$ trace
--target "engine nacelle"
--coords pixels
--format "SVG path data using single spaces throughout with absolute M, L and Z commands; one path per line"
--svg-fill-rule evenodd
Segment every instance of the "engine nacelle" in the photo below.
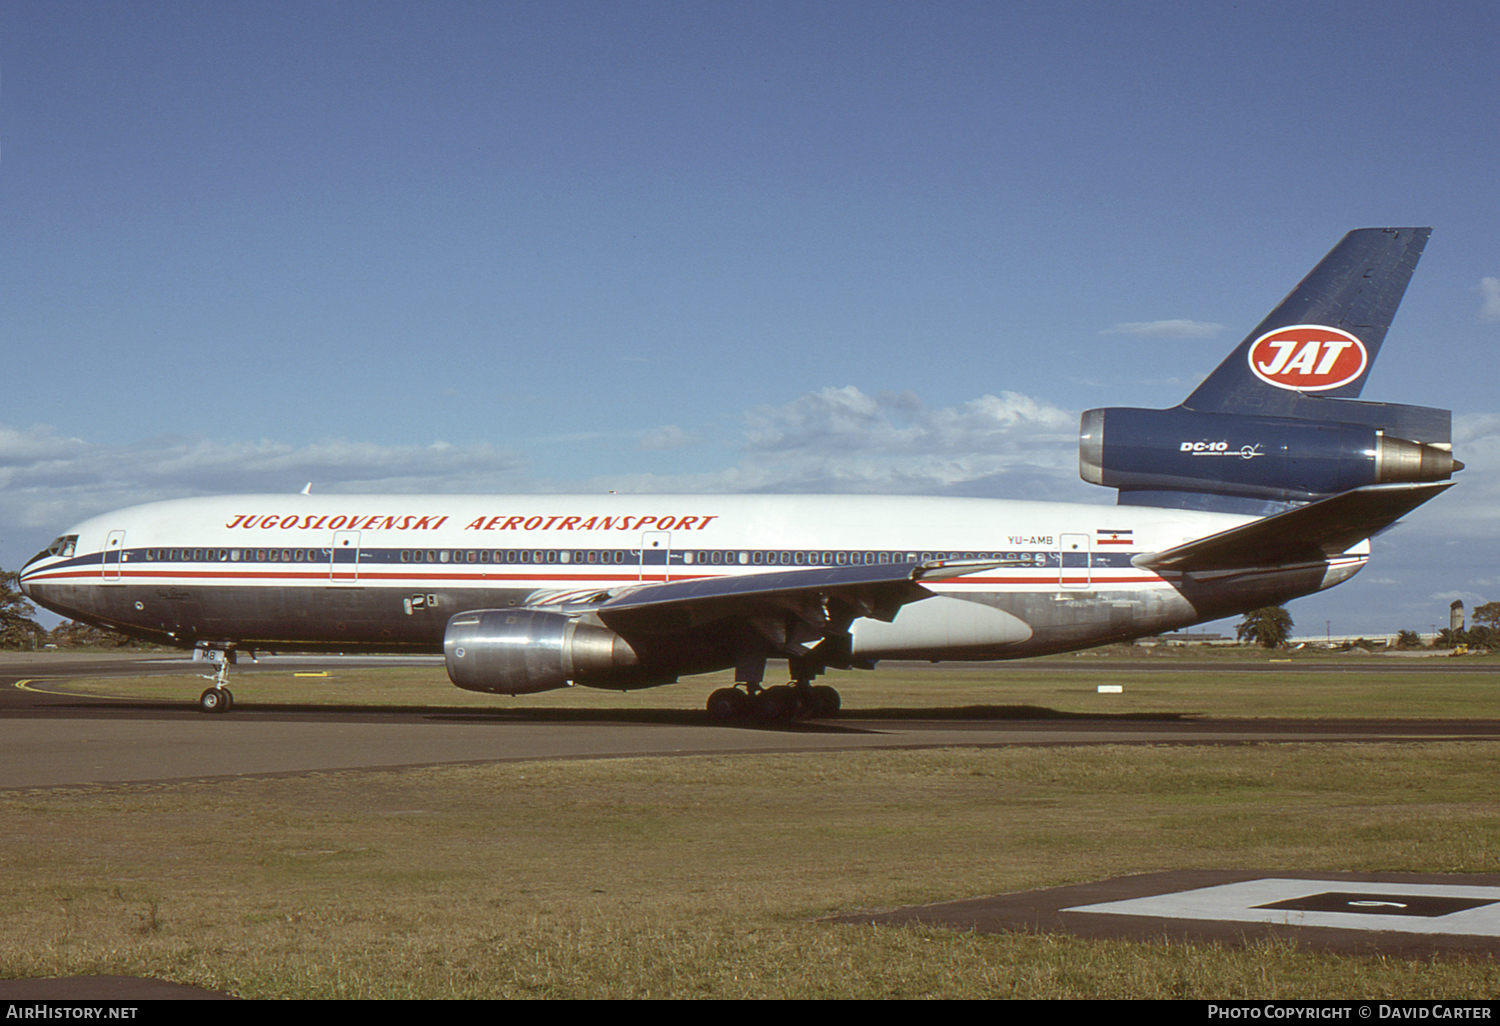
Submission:
M 609 686 L 611 673 L 637 666 L 637 655 L 625 639 L 609 629 L 557 613 L 532 610 L 475 610 L 457 614 L 448 620 L 443 641 L 447 670 L 454 685 L 467 690 L 506 694 L 534 693 L 564 687 L 574 683 Z
M 1114 408 L 1085 411 L 1080 428 L 1080 475 L 1089 482 L 1128 491 L 1149 490 L 1201 492 L 1283 502 L 1309 501 L 1374 483 L 1443 481 L 1462 467 L 1447 447 L 1388 436 L 1376 427 L 1352 423 L 1199 412 L 1179 407 L 1165 410 Z

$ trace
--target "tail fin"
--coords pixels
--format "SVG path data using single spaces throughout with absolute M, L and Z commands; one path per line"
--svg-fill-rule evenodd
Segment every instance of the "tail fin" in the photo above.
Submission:
M 1451 414 L 1448 410 L 1362 401 L 1358 397 L 1430 233 L 1428 228 L 1380 228 L 1351 231 L 1181 405 L 1167 410 L 1117 408 L 1085 411 L 1080 430 L 1080 472 L 1085 481 L 1119 489 L 1120 504 L 1206 509 L 1264 515 L 1374 485 L 1445 481 L 1464 466 L 1451 455 Z
M 1358 398 L 1432 229 L 1428 228 L 1371 228 L 1350 231 L 1181 405 L 1200 412 L 1300 417 L 1299 400 L 1311 392 L 1322 398 Z

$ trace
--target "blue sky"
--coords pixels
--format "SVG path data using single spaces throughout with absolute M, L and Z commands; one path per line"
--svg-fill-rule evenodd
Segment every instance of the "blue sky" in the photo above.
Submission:
M 1112 502 L 1076 477 L 1076 416 L 1091 406 L 1176 404 L 1348 228 L 1426 224 L 1436 231 L 1363 397 L 1453 408 L 1463 483 L 1376 543 L 1377 559 L 1355 582 L 1292 606 L 1300 627 L 1370 633 L 1437 623 L 1451 599 L 1500 600 L 1494 516 L 1500 437 L 1493 356 L 1500 333 L 1500 141 L 1493 129 L 1500 11 L 1493 3 L 739 3 L 7 2 L 0 8 L 0 298 L 10 386 L 0 413 L 0 566 L 14 567 L 70 523 L 110 508 L 170 496 L 255 491 L 531 491 L 562 490 L 918 492 Z

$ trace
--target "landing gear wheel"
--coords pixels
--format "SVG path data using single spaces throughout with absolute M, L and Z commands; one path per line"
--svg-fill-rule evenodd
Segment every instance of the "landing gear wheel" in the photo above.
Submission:
M 227 712 L 233 703 L 233 696 L 227 688 L 210 687 L 201 694 L 198 703 L 201 711 L 214 714 Z
M 818 718 L 832 718 L 837 716 L 841 707 L 841 697 L 835 688 L 825 685 L 811 687 L 812 708 L 809 715 Z
M 721 688 L 711 694 L 707 702 L 707 712 L 710 719 L 716 722 L 732 722 L 744 719 L 750 705 L 750 700 L 746 693 L 736 688 Z
M 787 685 L 780 685 L 758 691 L 753 697 L 755 718 L 764 722 L 788 721 L 796 718 L 801 708 L 801 704 L 794 689 Z

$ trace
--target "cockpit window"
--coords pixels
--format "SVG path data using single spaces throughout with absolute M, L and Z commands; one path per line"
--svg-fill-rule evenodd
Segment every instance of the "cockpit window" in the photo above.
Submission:
M 45 549 L 37 554 L 29 560 L 27 565 L 47 557 L 56 557 L 69 558 L 74 555 L 77 539 L 77 535 L 65 535 L 56 539 Z

